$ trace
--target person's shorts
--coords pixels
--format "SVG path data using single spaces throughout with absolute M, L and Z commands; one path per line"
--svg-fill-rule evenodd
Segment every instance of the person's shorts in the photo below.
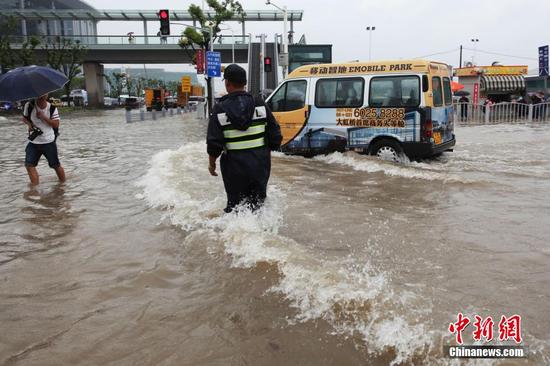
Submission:
M 51 168 L 56 168 L 60 166 L 57 149 L 56 142 L 53 142 L 45 144 L 36 144 L 29 142 L 25 150 L 26 154 L 25 161 L 25 167 L 36 167 L 42 155 L 46 157 L 48 164 Z

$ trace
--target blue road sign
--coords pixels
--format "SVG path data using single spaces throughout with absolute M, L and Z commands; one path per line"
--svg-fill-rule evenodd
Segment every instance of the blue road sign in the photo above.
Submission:
M 207 75 L 210 77 L 221 77 L 221 52 L 207 51 L 206 54 L 207 71 Z
M 549 46 L 548 45 L 539 47 L 539 76 L 548 76 L 549 74 Z

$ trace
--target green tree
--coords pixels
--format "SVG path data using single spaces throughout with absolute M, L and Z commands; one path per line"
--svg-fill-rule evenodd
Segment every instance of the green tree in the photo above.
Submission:
M 171 94 L 172 95 L 177 95 L 178 83 L 179 82 L 173 81 L 168 81 L 166 84 L 166 90 L 168 90 Z
M 72 84 L 75 77 L 82 73 L 81 66 L 85 55 L 87 51 L 86 47 L 81 44 L 80 41 L 74 41 L 70 39 L 60 37 L 56 37 L 48 42 L 44 43 L 43 47 L 46 52 L 47 58 L 47 62 L 51 67 L 64 73 L 68 80 L 64 87 L 65 94 L 68 96 L 70 93 Z
M 14 16 L 9 17 L 0 19 L 0 63 L 1 73 L 5 73 L 8 70 L 14 67 L 16 62 L 14 53 L 11 47 L 11 40 L 16 31 L 17 27 L 17 22 Z
M 85 79 L 83 76 L 79 75 L 80 76 L 77 76 L 73 79 L 72 86 L 75 89 L 85 89 Z
M 41 44 L 41 40 L 36 36 L 32 36 L 22 43 L 20 50 L 16 53 L 20 64 L 24 66 L 32 65 L 36 64 L 35 49 Z
M 129 74 L 125 74 L 124 79 L 124 84 L 126 89 L 129 96 L 133 96 L 132 95 L 134 91 L 134 87 L 135 85 L 134 80 Z
M 124 86 L 124 80 L 125 74 L 117 72 L 113 72 L 112 75 L 113 84 L 114 84 L 115 95 L 118 99 L 118 100 L 120 104 L 120 96 L 122 93 Z
M 139 97 L 142 95 L 142 92 L 145 86 L 145 78 L 144 78 L 140 76 L 135 80 L 135 84 L 136 96 Z
M 196 21 L 200 26 L 198 30 L 192 27 L 187 27 L 183 32 L 179 44 L 189 55 L 195 64 L 195 56 L 190 54 L 190 50 L 195 51 L 199 48 L 207 50 L 209 49 L 211 42 L 215 42 L 218 37 L 221 30 L 219 26 L 225 21 L 239 19 L 243 21 L 246 15 L 239 1 L 233 0 L 225 0 L 221 1 L 215 0 L 207 0 L 208 6 L 215 11 L 212 18 L 207 18 L 202 10 L 198 5 L 192 4 L 189 6 L 188 11 L 194 21 Z M 208 95 L 212 96 L 212 79 L 206 77 Z M 210 114 L 212 110 L 212 105 L 208 102 L 208 108 Z M 210 34 L 209 29 L 210 22 L 212 22 L 212 34 Z
M 2 73 L 3 73 L 17 65 L 29 66 L 28 65 L 36 64 L 35 51 L 36 47 L 42 42 L 38 37 L 34 36 L 26 37 L 16 36 L 17 30 L 17 21 L 15 17 L 11 16 L 0 20 L 0 64 Z M 12 49 L 12 42 L 14 41 L 21 44 L 21 48 L 17 49 Z
M 112 75 L 105 74 L 103 75 L 105 80 L 109 86 L 109 91 L 108 96 L 110 97 L 114 97 L 115 84 L 114 79 L 112 76 Z M 107 91 L 107 89 L 104 90 Z
M 153 78 L 149 78 L 145 80 L 145 87 L 152 88 L 156 88 L 160 87 L 160 83 L 158 79 Z

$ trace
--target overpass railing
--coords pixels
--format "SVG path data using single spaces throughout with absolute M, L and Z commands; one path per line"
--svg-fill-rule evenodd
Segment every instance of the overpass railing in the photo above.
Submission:
M 550 122 L 550 102 L 535 104 L 529 104 L 510 102 L 504 102 L 489 106 L 479 105 L 475 105 L 471 103 L 453 103 L 455 117 L 455 121 L 462 124 L 488 124 L 511 123 L 540 122 Z
M 142 35 L 127 34 L 125 35 L 93 35 L 83 36 L 79 35 L 69 36 L 39 36 L 43 44 L 55 42 L 59 38 L 67 39 L 87 45 L 124 45 L 128 46 L 137 45 L 177 45 L 182 37 L 181 35 L 160 36 L 154 35 L 150 35 L 146 36 Z M 250 40 L 249 35 L 221 35 L 214 41 L 214 49 L 217 45 L 248 44 Z M 28 38 L 24 36 L 13 36 L 9 38 L 10 43 L 16 45 L 24 43 Z

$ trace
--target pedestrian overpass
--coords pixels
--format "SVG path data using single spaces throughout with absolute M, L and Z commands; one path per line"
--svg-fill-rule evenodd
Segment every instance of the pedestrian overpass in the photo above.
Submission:
M 0 18 L 14 17 L 24 23 L 28 21 L 58 22 L 68 20 L 84 20 L 91 21 L 95 24 L 100 21 L 132 21 L 143 22 L 143 35 L 148 35 L 148 22 L 160 22 L 157 14 L 158 10 L 132 9 L 117 10 L 111 9 L 25 9 L 22 2 L 22 9 L 3 9 L 0 13 Z M 236 15 L 226 22 L 237 22 L 241 24 L 242 34 L 246 34 L 246 23 L 251 22 L 263 22 L 284 21 L 284 15 L 282 11 L 276 10 L 244 10 L 244 18 Z M 196 22 L 187 10 L 170 10 L 170 15 L 171 21 L 179 21 L 189 22 L 189 25 L 197 26 Z M 293 27 L 295 21 L 302 21 L 303 14 L 303 10 L 287 10 L 287 15 L 290 26 L 290 34 L 294 31 Z M 204 10 L 205 18 L 212 19 L 217 15 L 213 10 Z M 26 36 L 26 27 L 23 27 L 23 36 Z
M 86 46 L 86 52 L 83 58 L 83 69 L 90 105 L 102 105 L 104 97 L 103 93 L 104 83 L 104 64 L 191 64 L 194 53 L 192 49 L 184 50 L 178 44 L 180 36 L 166 36 L 164 40 L 157 36 L 134 36 L 122 35 L 118 36 L 110 35 L 111 36 L 71 37 L 63 37 L 80 42 Z M 221 63 L 235 63 L 248 64 L 248 90 L 255 95 L 259 95 L 261 87 L 260 77 L 261 79 L 260 65 L 263 61 L 263 56 L 271 57 L 274 71 L 265 75 L 265 89 L 274 89 L 278 83 L 277 73 L 278 55 L 275 43 L 266 43 L 265 55 L 262 56 L 260 43 L 254 42 L 249 35 L 241 36 L 222 36 L 213 44 L 213 50 L 221 53 Z M 37 60 L 41 63 L 47 63 L 47 51 L 39 47 L 34 50 Z M 12 43 L 12 49 L 20 49 L 24 38 L 20 37 Z
M 184 50 L 178 45 L 181 35 L 166 36 L 148 35 L 148 22 L 159 22 L 157 10 L 117 10 L 47 9 L 8 9 L 0 12 L 0 18 L 14 17 L 23 23 L 28 21 L 59 22 L 74 20 L 86 20 L 93 21 L 95 26 L 99 21 L 138 21 L 143 23 L 143 35 L 138 35 L 131 33 L 120 35 L 93 35 L 89 36 L 73 35 L 48 35 L 42 36 L 46 42 L 56 37 L 62 37 L 77 41 L 86 46 L 87 51 L 84 57 L 83 69 L 90 102 L 96 105 L 103 103 L 103 64 L 191 64 L 193 55 L 192 49 Z M 243 18 L 237 16 L 227 22 L 240 22 L 242 29 L 242 35 L 224 35 L 217 38 L 213 45 L 213 50 L 221 53 L 222 63 L 249 63 L 249 87 L 251 92 L 258 94 L 260 87 L 260 62 L 263 62 L 263 56 L 273 57 L 273 70 L 277 70 L 277 48 L 274 43 L 266 43 L 265 55 L 262 55 L 261 48 L 246 32 L 246 22 L 284 21 L 283 11 L 274 10 L 246 10 Z M 179 25 L 198 26 L 187 10 L 170 10 L 171 21 L 183 21 L 189 24 L 175 23 Z M 302 20 L 303 10 L 288 10 L 287 14 L 290 25 L 289 39 L 294 34 L 294 22 Z M 277 71 L 266 74 L 265 88 L 272 89 L 277 85 Z M 18 49 L 28 37 L 25 26 L 23 35 L 12 38 L 12 48 Z M 44 62 L 47 57 L 46 51 L 39 46 L 34 52 L 38 60 Z M 215 12 L 206 9 L 205 14 L 207 18 L 214 18 Z M 55 25 L 52 29 L 60 29 Z
M 188 52 L 177 45 L 182 36 L 154 36 L 132 35 L 120 35 L 84 36 L 46 36 L 42 37 L 44 43 L 52 42 L 56 37 L 60 37 L 81 43 L 87 49 L 84 59 L 84 63 L 117 64 L 158 64 L 191 63 L 193 52 L 191 47 Z M 222 62 L 227 63 L 233 62 L 242 63 L 247 63 L 250 35 L 236 35 L 234 36 L 220 36 L 213 46 L 214 51 L 221 52 Z M 26 37 L 11 37 L 11 44 L 14 49 L 20 48 Z M 46 61 L 46 51 L 39 46 L 34 52 L 39 61 Z

